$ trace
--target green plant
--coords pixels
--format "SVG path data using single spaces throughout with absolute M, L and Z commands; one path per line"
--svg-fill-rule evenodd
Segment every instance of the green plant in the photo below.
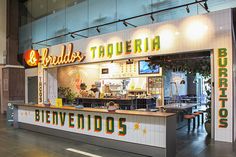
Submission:
M 211 70 L 210 69 L 210 60 L 208 59 L 197 59 L 193 61 L 194 60 L 179 59 L 175 59 L 171 60 L 165 59 L 167 60 L 162 60 L 158 62 L 152 61 L 149 64 L 150 67 L 157 65 L 161 67 L 162 67 L 162 71 L 164 75 L 168 70 L 172 70 L 174 72 L 183 72 L 187 74 L 185 75 L 196 75 L 196 73 L 197 73 L 201 74 L 204 78 L 208 78 L 210 75 Z
M 206 112 L 206 122 L 211 122 L 211 78 L 207 78 L 209 79 L 206 81 L 205 80 L 206 86 L 205 87 L 207 96 L 207 100 L 206 107 L 207 107 Z
M 63 98 L 65 98 L 68 104 L 69 103 L 73 103 L 76 97 L 76 93 L 72 92 L 72 90 L 68 87 L 59 87 L 58 90 L 58 97 Z

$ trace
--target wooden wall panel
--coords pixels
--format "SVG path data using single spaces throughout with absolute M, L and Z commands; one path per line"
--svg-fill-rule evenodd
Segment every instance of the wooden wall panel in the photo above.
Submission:
M 7 21 L 6 26 L 7 24 L 6 41 L 6 50 L 7 48 L 6 64 L 7 66 L 3 68 L 3 78 L 2 82 L 3 84 L 2 88 L 3 92 L 2 96 L 1 113 L 5 112 L 7 108 L 7 105 L 8 101 L 19 100 L 24 101 L 25 91 L 25 71 L 23 67 L 19 66 L 18 67 L 19 63 L 17 59 L 17 58 L 19 43 L 18 37 L 19 27 L 19 17 L 18 19 L 19 11 L 19 1 L 15 0 L 7 0 Z
M 3 78 L 2 81 L 2 102 L 1 113 L 2 113 L 6 112 L 7 108 L 7 105 L 8 101 L 24 101 L 25 97 L 25 69 L 21 68 L 3 68 L 2 71 Z
M 24 88 L 25 76 L 24 69 L 22 68 L 10 68 L 9 71 L 9 100 L 24 100 L 25 93 L 24 92 Z
M 19 2 L 16 0 L 7 0 L 7 36 L 7 49 L 6 64 L 11 65 L 19 65 L 18 61 L 17 60 L 17 56 L 19 45 L 18 35 L 19 29 L 19 17 L 18 19 L 19 13 L 19 7 L 18 9 Z

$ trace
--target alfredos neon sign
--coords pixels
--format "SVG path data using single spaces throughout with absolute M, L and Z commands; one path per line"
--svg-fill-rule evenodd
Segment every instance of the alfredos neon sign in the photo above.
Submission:
M 38 51 L 34 50 L 28 50 L 24 55 L 25 62 L 30 66 L 37 66 L 39 62 L 40 63 L 41 63 L 43 67 L 53 66 L 65 64 L 74 63 L 77 61 L 78 62 L 82 62 L 85 58 L 80 51 L 73 51 L 73 45 L 71 42 L 70 44 L 61 46 L 61 52 L 59 56 L 57 56 L 49 55 L 49 49 L 47 48 L 43 48 L 39 51 L 41 51 L 41 56 L 40 56 Z M 37 63 L 37 65 L 35 61 L 39 61 Z M 31 64 L 34 63 L 36 64 Z

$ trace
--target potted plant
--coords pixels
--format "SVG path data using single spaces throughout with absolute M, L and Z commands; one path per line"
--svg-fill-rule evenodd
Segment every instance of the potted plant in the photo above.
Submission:
M 210 107 L 206 109 L 206 114 L 207 112 L 205 124 L 205 129 L 208 134 L 211 134 L 211 108 Z
M 205 125 L 205 129 L 208 134 L 211 134 L 211 88 L 208 88 L 208 90 L 206 85 L 205 89 L 206 88 L 207 99 L 206 108 L 207 106 L 206 113 L 206 118 Z M 211 79 L 209 78 L 206 82 L 208 85 L 211 84 Z
M 76 93 L 72 92 L 72 90 L 68 87 L 59 87 L 58 90 L 58 97 L 62 98 L 63 99 L 63 103 L 67 104 L 72 105 L 75 100 L 76 96 Z

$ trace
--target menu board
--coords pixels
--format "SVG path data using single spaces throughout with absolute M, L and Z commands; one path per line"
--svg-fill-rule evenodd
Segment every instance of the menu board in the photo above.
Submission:
M 157 65 L 155 69 L 151 69 L 151 73 L 147 73 L 150 72 L 146 69 L 144 68 L 148 66 L 144 66 L 143 68 L 143 72 L 141 74 L 140 72 L 140 63 L 142 64 L 144 62 L 136 61 L 128 62 L 128 63 L 124 61 L 118 61 L 120 62 L 107 63 L 101 64 L 100 67 L 100 78 L 107 78 L 105 79 L 114 78 L 127 78 L 131 77 L 148 76 L 161 76 L 161 68 L 158 66 Z
M 122 78 L 133 77 L 137 77 L 138 75 L 138 63 L 137 61 L 133 61 L 132 64 L 128 64 L 125 62 L 121 62 L 105 64 L 101 65 L 100 69 L 100 78 Z M 105 70 L 106 72 L 106 73 L 104 72 Z

